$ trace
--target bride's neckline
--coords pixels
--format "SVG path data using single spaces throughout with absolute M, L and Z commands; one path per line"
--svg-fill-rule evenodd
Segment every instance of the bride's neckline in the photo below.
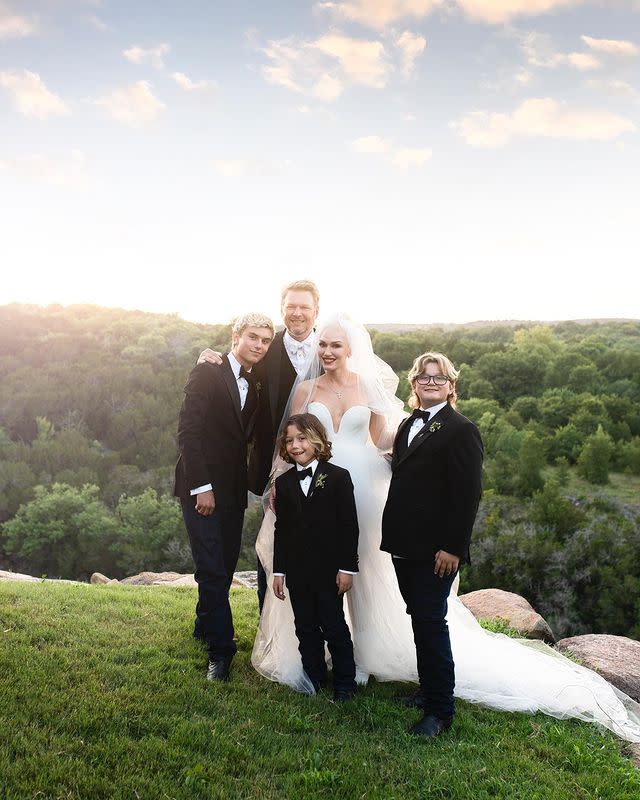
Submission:
M 320 405 L 327 411 L 332 423 L 332 431 L 335 436 L 339 434 L 342 421 L 348 412 L 355 408 L 364 408 L 368 410 L 368 406 L 361 404 L 355 404 L 348 407 L 343 413 L 339 419 L 337 429 L 335 425 L 335 420 L 328 406 L 320 400 L 314 400 L 308 403 L 308 407 L 314 404 Z

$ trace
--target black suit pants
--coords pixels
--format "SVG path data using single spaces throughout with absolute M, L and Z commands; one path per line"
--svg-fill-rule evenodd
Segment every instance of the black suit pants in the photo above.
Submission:
M 332 589 L 316 589 L 309 587 L 295 586 L 289 590 L 295 621 L 295 630 L 304 669 L 311 681 L 317 685 L 323 685 L 326 679 L 325 640 L 332 658 L 334 689 L 343 689 L 350 690 L 355 688 L 355 666 L 351 636 L 345 620 L 343 606 L 343 595 L 338 595 L 336 586 Z
M 454 698 L 455 674 L 448 627 L 446 620 L 447 600 L 455 575 L 441 578 L 434 573 L 434 559 L 418 560 L 392 558 L 400 590 L 411 618 L 417 655 L 417 665 L 421 692 L 425 700 L 425 709 L 442 720 L 454 715 Z
M 188 534 L 195 567 L 195 579 L 198 585 L 198 602 L 196 608 L 196 634 L 205 640 L 211 658 L 233 656 L 237 650 L 234 638 L 234 631 L 229 598 L 229 592 L 240 551 L 244 509 L 216 510 L 209 516 L 204 516 L 195 511 L 195 496 L 187 500 L 181 499 L 182 512 Z

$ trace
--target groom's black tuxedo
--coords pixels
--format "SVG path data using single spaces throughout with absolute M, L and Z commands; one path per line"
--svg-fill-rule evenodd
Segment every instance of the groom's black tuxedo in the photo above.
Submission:
M 382 538 L 381 549 L 395 555 L 413 559 L 433 558 L 439 549 L 460 557 L 461 562 L 469 561 L 469 543 L 481 493 L 481 475 L 483 448 L 479 432 L 475 424 L 447 404 L 428 422 L 407 446 L 408 433 L 413 421 L 411 416 L 400 425 L 394 443 L 392 459 L 392 476 L 382 522 Z
M 338 570 L 358 572 L 358 522 L 351 477 L 347 470 L 325 461 L 319 461 L 307 497 L 302 491 L 295 466 L 276 479 L 274 553 L 273 572 L 286 574 L 287 586 L 304 585 L 319 589 L 334 589 Z
M 247 505 L 247 442 L 253 427 L 258 405 L 258 398 L 254 381 L 250 378 L 245 404 L 241 407 L 238 383 L 227 356 L 223 355 L 221 364 L 204 363 L 196 366 L 189 376 L 179 417 L 178 441 L 180 456 L 176 466 L 174 492 L 180 499 L 195 566 L 195 579 L 198 584 L 195 635 L 205 640 L 212 660 L 232 657 L 236 650 L 229 598 L 229 591 L 240 549 L 244 511 Z M 191 491 L 211 483 L 215 500 L 215 509 L 209 517 L 199 514 L 195 508 L 196 498 Z
M 250 491 L 261 496 L 266 486 L 272 466 L 276 438 L 289 396 L 297 375 L 284 345 L 284 330 L 275 335 L 266 355 L 253 369 L 256 383 L 260 383 L 261 390 L 255 427 L 255 432 L 250 454 L 248 472 L 248 483 Z

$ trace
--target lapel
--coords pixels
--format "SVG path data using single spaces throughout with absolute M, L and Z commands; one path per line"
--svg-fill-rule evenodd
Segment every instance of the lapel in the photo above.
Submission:
M 416 435 L 403 454 L 396 460 L 396 466 L 403 462 L 414 453 L 432 436 L 444 427 L 453 410 L 451 406 L 447 404 L 427 423 L 423 427 Z M 411 418 L 409 418 L 398 435 L 399 436 L 405 432 Z M 440 428 L 431 430 L 435 422 L 440 422 Z
M 240 403 L 240 398 L 239 391 L 236 379 L 226 354 L 223 354 L 222 359 L 223 360 L 222 369 L 224 381 L 229 393 L 237 419 L 241 427 L 244 428 Z
M 268 382 L 269 402 L 271 413 L 273 430 L 276 430 L 281 421 L 276 419 L 278 403 L 281 365 L 283 356 L 288 357 L 284 345 L 284 331 L 276 334 L 267 355 L 273 352 L 274 356 L 269 360 L 267 372 L 268 372 Z
M 289 474 L 289 478 L 290 490 L 294 499 L 297 513 L 302 515 L 303 507 L 303 503 L 306 504 L 306 499 L 300 487 L 300 482 L 297 476 L 297 469 L 295 463 L 288 472 Z
M 316 483 L 321 475 L 328 476 L 328 470 L 326 470 L 326 461 L 319 461 L 315 473 L 314 473 L 308 495 L 306 497 L 307 502 L 311 504 L 315 499 L 317 495 L 322 493 L 325 490 L 321 487 L 316 488 Z M 323 485 L 326 486 L 326 477 Z M 304 494 L 300 492 L 303 498 L 304 498 Z

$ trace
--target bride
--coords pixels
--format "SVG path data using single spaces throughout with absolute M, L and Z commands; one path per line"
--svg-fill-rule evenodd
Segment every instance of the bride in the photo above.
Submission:
M 294 388 L 287 415 L 304 411 L 315 414 L 325 427 L 332 442 L 333 462 L 349 470 L 354 484 L 360 532 L 358 553 L 360 570 L 347 597 L 346 615 L 352 632 L 358 681 L 365 684 L 370 674 L 380 681 L 418 681 L 415 649 L 410 619 L 399 591 L 391 557 L 380 550 L 381 520 L 390 478 L 390 466 L 384 455 L 391 447 L 396 428 L 404 416 L 402 401 L 395 396 L 398 380 L 390 367 L 374 355 L 367 329 L 352 322 L 348 316 L 339 313 L 320 327 L 316 369 L 319 378 L 299 382 Z M 449 596 L 447 617 L 454 660 L 457 697 L 503 711 L 542 712 L 558 718 L 573 717 L 602 724 L 628 741 L 640 742 L 640 706 L 595 673 L 568 660 L 544 644 L 518 640 L 485 631 L 457 597 L 457 578 Z M 274 513 L 268 509 L 255 546 L 266 572 L 269 587 L 253 649 L 252 664 L 261 675 L 302 692 L 313 693 L 313 687 L 302 669 L 290 602 L 277 600 L 271 591 Z M 276 472 L 288 465 L 275 464 Z

